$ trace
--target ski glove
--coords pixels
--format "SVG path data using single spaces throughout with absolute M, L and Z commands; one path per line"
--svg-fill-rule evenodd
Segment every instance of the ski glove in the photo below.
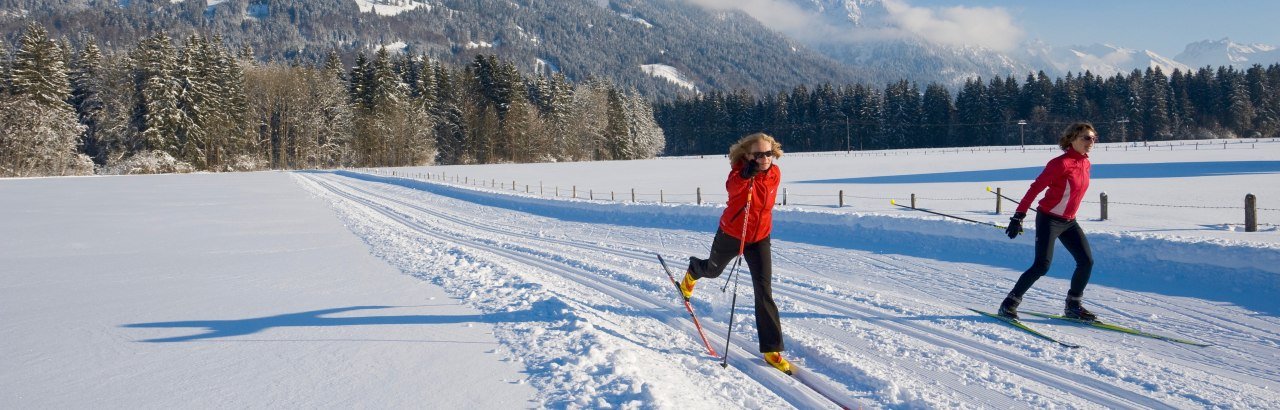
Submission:
M 756 161 L 752 160 L 748 160 L 746 164 L 740 173 L 741 178 L 746 179 L 750 179 L 755 176 L 758 172 L 758 167 Z
M 1017 212 L 1010 219 L 1009 225 L 1005 231 L 1009 238 L 1013 240 L 1017 236 L 1022 233 L 1022 221 L 1026 216 L 1026 212 Z

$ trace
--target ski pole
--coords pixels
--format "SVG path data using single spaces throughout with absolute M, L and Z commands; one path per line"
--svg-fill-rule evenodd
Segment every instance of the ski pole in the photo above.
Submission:
M 728 285 L 730 281 L 734 280 L 736 271 L 736 269 L 739 265 L 741 261 L 741 254 L 735 260 L 734 264 L 730 271 L 730 275 L 722 286 L 722 293 L 727 291 Z
M 952 215 L 920 208 L 915 208 L 905 205 L 897 204 L 895 200 L 890 200 L 891 204 L 900 207 L 924 212 L 941 216 L 960 220 L 978 224 L 990 226 L 1001 229 L 1005 229 L 1008 227 L 993 223 L 974 220 Z
M 986 187 L 987 191 L 998 195 L 1002 198 L 1014 203 L 1017 204 L 1020 202 L 1016 200 L 1000 193 L 997 193 L 993 191 L 990 187 Z M 1032 208 L 1031 209 L 1031 210 L 1038 213 L 1039 211 L 1038 209 Z
M 992 190 L 991 187 L 986 187 L 986 190 L 990 193 L 996 194 L 1002 198 L 1007 200 L 1016 204 L 1020 202 L 1011 198 L 1001 193 L 998 193 Z
M 726 345 L 722 359 L 722 363 L 721 364 L 722 368 L 727 368 L 727 361 L 729 354 L 729 349 L 732 332 L 734 314 L 736 313 L 736 301 L 738 282 L 737 277 L 734 280 L 734 291 L 731 306 L 731 314 L 727 328 L 729 329 L 726 336 Z
M 740 246 L 738 254 L 738 260 L 741 261 L 744 256 L 746 237 L 754 184 L 754 180 L 750 180 L 748 184 L 747 196 L 743 214 L 743 227 L 740 242 Z M 736 307 L 737 285 L 737 281 L 735 277 L 734 293 L 731 303 L 731 314 L 729 322 L 727 326 L 726 345 L 721 364 L 722 368 L 727 368 L 727 363 L 732 332 L 733 322 Z M 733 276 L 732 270 L 730 275 Z

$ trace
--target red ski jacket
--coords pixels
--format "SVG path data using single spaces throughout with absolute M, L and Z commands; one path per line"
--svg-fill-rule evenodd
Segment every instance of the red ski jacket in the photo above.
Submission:
M 1018 205 L 1016 212 L 1026 212 L 1037 195 L 1047 187 L 1048 191 L 1037 207 L 1038 212 L 1047 213 L 1068 220 L 1074 220 L 1080 204 L 1089 186 L 1091 165 L 1088 155 L 1079 153 L 1073 149 L 1068 149 L 1066 153 L 1051 160 L 1033 183 Z
M 769 236 L 771 231 L 772 212 L 780 182 L 781 170 L 775 162 L 768 170 L 758 173 L 750 179 L 744 179 L 739 175 L 746 162 L 739 162 L 733 166 L 726 180 L 726 187 L 728 194 L 727 206 L 720 220 L 720 229 L 731 236 L 747 243 L 755 243 Z M 744 226 L 744 217 L 746 221 L 746 234 L 743 238 Z M 751 192 L 750 203 L 748 207 L 748 192 Z

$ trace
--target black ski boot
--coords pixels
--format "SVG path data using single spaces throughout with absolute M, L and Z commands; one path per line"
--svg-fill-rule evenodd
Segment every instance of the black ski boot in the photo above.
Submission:
M 1096 321 L 1096 315 L 1084 308 L 1082 304 L 1082 296 L 1069 296 L 1066 302 L 1063 315 L 1067 318 L 1089 322 Z
M 1008 295 L 1004 300 L 997 311 L 997 314 L 1002 317 L 1011 319 L 1018 320 L 1017 309 L 1021 301 L 1021 298 L 1010 295 Z

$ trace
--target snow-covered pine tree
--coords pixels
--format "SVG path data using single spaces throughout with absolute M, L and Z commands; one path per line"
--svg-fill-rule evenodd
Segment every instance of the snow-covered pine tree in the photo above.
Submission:
M 185 113 L 179 107 L 179 99 L 182 92 L 182 87 L 177 77 L 178 69 L 176 51 L 166 34 L 162 33 L 143 39 L 132 52 L 134 85 L 138 89 L 134 121 L 137 130 L 141 136 L 142 145 L 145 150 L 162 151 L 176 158 L 180 156 L 181 143 L 179 136 L 189 121 Z
M 40 106 L 50 110 L 75 112 L 67 101 L 70 97 L 70 84 L 68 78 L 66 64 L 59 46 L 49 38 L 45 29 L 37 23 L 30 23 L 20 39 L 18 48 L 14 53 L 11 75 L 11 94 L 18 96 L 23 96 L 34 101 Z
M 439 162 L 446 164 L 458 164 L 466 162 L 464 147 L 466 143 L 466 137 L 468 133 L 468 126 L 463 114 L 461 93 L 464 88 L 459 82 L 459 76 L 450 74 L 448 69 L 439 64 L 433 64 L 436 87 L 436 101 L 433 117 L 437 119 L 435 130 L 436 145 L 439 152 Z
M 71 84 L 71 102 L 76 112 L 79 122 L 86 127 L 80 143 L 82 152 L 91 157 L 97 164 L 104 164 L 106 159 L 105 149 L 99 141 L 98 129 L 103 120 L 104 110 L 103 92 L 104 83 L 101 65 L 102 59 L 100 50 L 92 38 L 86 38 L 82 50 L 75 55 L 71 68 L 70 80 Z
M 248 61 L 235 58 L 220 37 L 215 36 L 211 45 L 213 53 L 216 57 L 215 68 L 215 79 L 221 90 L 222 115 L 225 122 L 225 136 L 217 140 L 215 145 L 210 149 L 211 163 L 221 169 L 248 170 L 259 169 L 264 166 L 262 158 L 254 155 L 253 147 L 256 127 L 250 121 L 250 112 L 244 70 L 252 65 Z
M 348 83 L 350 99 L 353 103 L 367 109 L 372 103 L 369 93 L 370 63 L 363 51 L 357 54 L 353 65 L 348 76 Z
M 635 159 L 643 159 L 652 158 L 661 153 L 666 144 L 665 137 L 663 131 L 658 125 L 654 117 L 652 104 L 633 90 L 624 99 L 628 125 L 633 143 Z
M 0 174 L 8 176 L 61 175 L 91 173 L 93 168 L 91 160 L 77 152 L 77 143 L 84 128 L 77 121 L 74 108 L 67 102 L 71 96 L 66 64 L 60 46 L 50 39 L 42 26 L 32 23 L 27 27 L 13 56 L 11 76 L 11 96 L 3 96 L 4 119 L 0 123 Z
M 7 41 L 0 40 L 0 96 L 8 94 L 11 86 L 11 69 L 12 61 L 8 46 Z
M 85 127 L 77 122 L 73 112 L 69 110 L 53 110 L 26 96 L 0 95 L 0 177 L 17 177 L 67 175 L 87 175 L 93 172 L 93 161 L 87 156 L 77 153 L 76 140 Z
M 598 159 L 607 159 L 611 160 L 622 159 L 632 159 L 635 154 L 635 150 L 628 125 L 627 116 L 623 97 L 621 92 L 612 87 L 608 87 L 606 93 L 606 126 L 602 132 L 602 136 L 606 150 L 603 157 Z

